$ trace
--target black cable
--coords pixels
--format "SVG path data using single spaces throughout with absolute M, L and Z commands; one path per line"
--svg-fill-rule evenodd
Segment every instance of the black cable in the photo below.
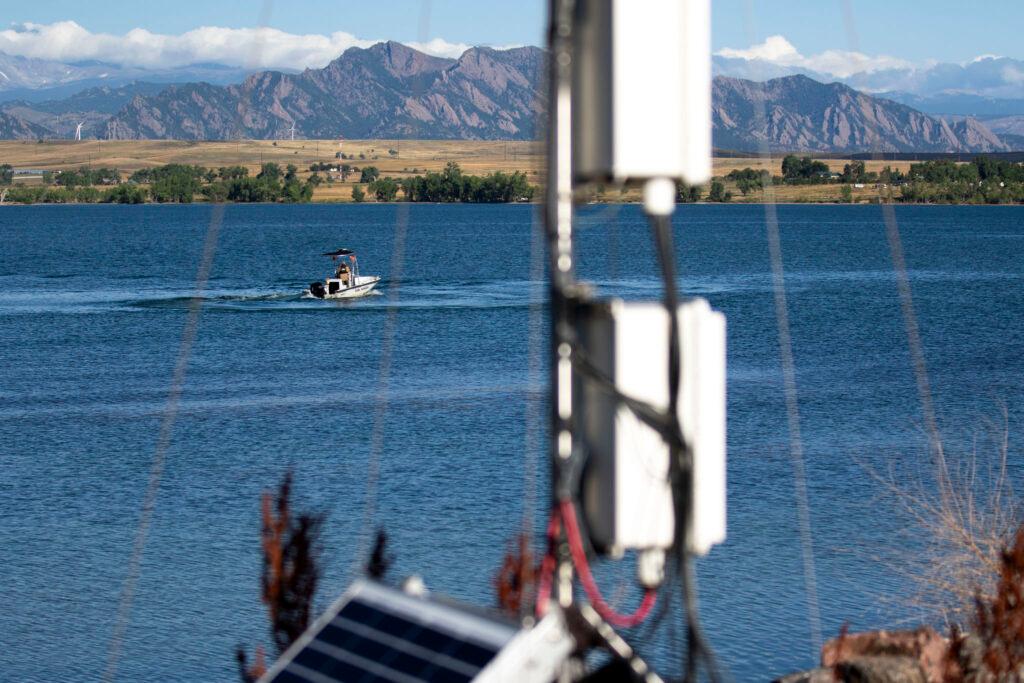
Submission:
M 714 656 L 704 636 L 700 623 L 692 561 L 687 550 L 688 532 L 692 512 L 690 496 L 685 493 L 692 489 L 692 455 L 684 441 L 678 415 L 678 404 L 682 362 L 679 344 L 678 297 L 671 219 L 669 215 L 650 215 L 662 274 L 664 303 L 669 317 L 669 405 L 667 418 L 673 438 L 666 440 L 669 449 L 670 465 L 676 520 L 675 542 L 687 627 L 687 651 L 684 666 L 684 681 L 697 681 L 698 660 L 703 660 L 709 679 L 715 683 L 720 680 Z
M 614 398 L 616 402 L 625 406 L 644 424 L 658 433 L 665 441 L 670 443 L 677 442 L 678 446 L 682 447 L 681 435 L 679 430 L 675 429 L 668 414 L 649 403 L 635 399 L 621 392 L 616 385 L 614 381 L 592 363 L 582 346 L 574 342 L 573 365 L 583 378 Z

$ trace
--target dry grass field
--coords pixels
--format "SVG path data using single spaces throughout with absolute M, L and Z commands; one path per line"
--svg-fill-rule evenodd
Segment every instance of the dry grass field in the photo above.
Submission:
M 530 183 L 539 184 L 544 180 L 544 143 L 525 141 L 320 140 L 271 141 L 257 140 L 202 142 L 168 141 L 118 141 L 88 140 L 79 142 L 60 140 L 56 141 L 0 141 L 0 164 L 9 163 L 17 169 L 65 170 L 85 166 L 109 166 L 130 174 L 138 169 L 173 163 L 190 164 L 212 167 L 243 165 L 255 174 L 262 163 L 295 164 L 304 174 L 312 163 L 341 161 L 335 155 L 343 153 L 354 158 L 347 162 L 357 167 L 376 166 L 383 176 L 404 177 L 442 169 L 449 161 L 455 161 L 469 174 L 521 171 L 527 173 Z M 817 185 L 813 186 L 783 186 L 775 188 L 776 202 L 833 202 L 839 199 L 840 185 Z M 755 158 L 715 158 L 714 176 L 723 176 L 736 168 L 766 168 L 776 175 L 781 174 L 781 156 L 770 160 Z M 353 182 L 337 183 L 317 188 L 313 201 L 350 201 Z M 615 201 L 634 201 L 639 199 L 639 191 L 631 190 L 623 194 L 616 189 L 600 193 L 594 198 Z M 867 161 L 867 171 L 877 171 L 887 165 L 906 171 L 911 163 Z M 745 198 L 728 182 L 726 187 L 734 193 L 733 201 L 763 201 L 763 193 L 753 192 Z M 869 200 L 879 196 L 875 187 L 853 189 L 855 200 Z M 826 159 L 831 170 L 840 171 L 847 160 Z
M 112 166 L 129 173 L 139 169 L 173 163 L 192 164 L 210 167 L 242 165 L 255 172 L 264 162 L 292 163 L 304 170 L 314 163 L 335 161 L 335 155 L 342 152 L 356 157 L 351 163 L 357 166 L 370 165 L 378 167 L 384 175 L 399 176 L 413 171 L 439 170 L 449 161 L 457 161 L 468 173 L 481 174 L 496 171 L 524 170 L 534 175 L 543 167 L 543 144 L 532 142 L 381 140 L 330 140 L 262 141 L 253 140 L 206 142 L 162 141 L 119 141 L 89 140 L 80 142 L 62 141 L 0 141 L 0 163 L 8 163 L 18 168 L 61 170 L 83 166 Z

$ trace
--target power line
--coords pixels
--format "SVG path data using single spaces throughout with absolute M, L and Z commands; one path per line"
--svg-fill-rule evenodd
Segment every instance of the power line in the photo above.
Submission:
M 382 337 L 377 389 L 370 448 L 368 457 L 362 520 L 357 547 L 350 570 L 350 575 L 355 575 L 364 562 L 370 539 L 374 532 L 373 525 L 376 507 L 381 455 L 383 450 L 385 425 L 389 407 L 390 376 L 398 321 L 398 303 L 402 278 L 409 210 L 407 202 L 397 205 L 397 210 L 390 276 L 388 280 L 388 294 L 389 304 Z
M 116 618 L 108 650 L 108 661 L 103 676 L 104 683 L 112 683 L 115 679 L 129 622 L 137 584 L 141 574 L 141 562 L 154 512 L 175 422 L 179 411 L 181 394 L 198 328 L 198 324 L 203 302 L 203 296 L 212 266 L 226 206 L 221 203 L 213 206 L 196 278 L 194 293 L 191 298 L 166 405 L 157 438 L 146 491 L 126 576 L 123 584 Z M 261 28 L 268 24 L 274 0 L 264 0 L 258 22 Z M 236 116 L 236 126 L 241 117 L 241 111 Z
M 902 242 L 900 231 L 894 208 L 891 203 L 884 202 L 880 191 L 879 199 L 896 280 L 902 314 L 907 335 L 908 348 L 915 377 L 916 388 L 921 406 L 940 493 L 944 498 L 950 495 L 948 470 L 944 453 L 943 443 L 936 416 L 930 382 Z M 849 50 L 855 54 L 859 49 L 859 37 L 850 0 L 841 0 L 844 25 L 847 36 Z M 871 152 L 873 157 L 881 156 L 880 150 L 881 136 L 877 133 L 873 136 L 876 149 Z M 869 125 L 876 123 L 869 120 Z
M 129 620 L 137 583 L 141 573 L 141 561 L 155 508 L 166 460 L 180 404 L 181 395 L 192 350 L 197 334 L 198 324 L 203 302 L 203 296 L 210 274 L 225 210 L 225 204 L 216 204 L 213 208 L 203 248 L 202 256 L 197 273 L 194 292 L 191 298 L 166 405 L 161 422 L 150 470 L 149 482 L 144 497 L 142 509 L 126 577 L 123 585 L 103 679 L 107 683 L 114 682 Z
M 812 524 L 800 420 L 798 391 L 788 314 L 788 308 L 775 193 L 770 172 L 765 179 L 764 192 L 765 224 L 772 276 L 774 306 L 777 326 L 791 460 L 793 471 L 794 498 L 796 503 L 798 530 L 801 548 L 802 566 L 811 653 L 813 659 L 818 659 L 823 639 L 817 585 Z M 758 107 L 754 111 L 757 127 L 768 130 L 767 96 Z M 745 0 L 745 26 L 751 43 L 755 42 L 753 38 L 754 13 L 751 0 Z M 771 161 L 772 155 L 767 135 L 761 141 L 759 157 Z

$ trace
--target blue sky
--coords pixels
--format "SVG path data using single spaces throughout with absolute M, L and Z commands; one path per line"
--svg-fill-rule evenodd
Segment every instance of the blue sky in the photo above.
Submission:
M 541 44 L 547 2 L 543 0 L 492 1 L 480 0 L 387 0 L 371 2 L 340 0 L 175 0 L 171 2 L 145 2 L 120 0 L 86 3 L 79 0 L 46 0 L 42 2 L 17 2 L 3 1 L 5 20 L 11 24 L 48 24 L 72 20 L 90 33 L 122 35 L 138 27 L 159 34 L 179 35 L 202 26 L 241 28 L 258 26 L 264 19 L 269 27 L 291 34 L 330 34 L 337 31 L 365 40 L 388 38 L 411 42 L 440 38 L 451 44 Z M 897 0 L 832 0 L 813 2 L 806 0 L 713 0 L 715 49 L 743 49 L 780 34 L 802 56 L 812 57 L 830 50 L 847 51 L 855 44 L 860 52 L 873 57 L 885 55 L 917 64 L 930 60 L 961 62 L 986 53 L 1024 59 L 1024 48 L 1017 37 L 1024 22 L 1024 3 L 1019 0 L 987 0 L 973 9 L 962 1 L 940 0 L 901 2 Z M 68 39 L 68 52 L 85 42 L 78 38 Z M 844 8 L 848 8 L 853 24 L 844 21 Z M 48 34 L 39 42 L 54 42 Z M 323 50 L 345 43 L 333 42 Z

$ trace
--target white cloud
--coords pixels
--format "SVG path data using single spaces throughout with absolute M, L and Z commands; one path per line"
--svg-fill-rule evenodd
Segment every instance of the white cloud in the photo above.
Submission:
M 859 52 L 836 50 L 827 50 L 816 55 L 804 56 L 783 35 L 775 35 L 767 38 L 764 42 L 745 49 L 726 48 L 714 53 L 718 56 L 749 61 L 761 61 L 780 66 L 797 67 L 828 74 L 840 78 L 847 78 L 855 74 L 870 73 L 891 69 L 905 69 L 914 67 L 913 63 L 897 58 L 883 55 L 871 56 Z
M 472 46 L 464 43 L 451 43 L 439 37 L 425 43 L 417 42 L 409 42 L 408 46 L 425 53 L 441 57 L 457 58 Z
M 763 43 L 744 49 L 724 48 L 715 54 L 727 58 L 735 58 L 747 60 L 760 60 L 787 65 L 794 64 L 804 59 L 795 48 L 787 39 L 780 35 L 775 35 L 767 38 Z
M 91 32 L 74 21 L 63 21 L 50 24 L 27 23 L 0 32 L 0 51 L 12 55 L 68 62 L 94 60 L 145 68 L 166 68 L 206 62 L 246 68 L 278 68 L 297 69 L 322 67 L 351 47 L 367 47 L 379 41 L 361 39 L 347 32 L 297 35 L 270 28 L 244 28 L 200 27 L 179 35 L 161 34 L 138 28 L 121 35 Z M 436 38 L 428 42 L 411 44 L 417 49 L 437 56 L 456 57 L 470 46 Z
M 440 38 L 436 38 L 426 42 L 409 42 L 405 44 L 412 48 L 428 54 L 440 57 L 445 57 L 454 59 L 459 57 L 467 50 L 474 46 L 466 43 L 452 43 Z M 508 44 L 504 45 L 497 45 L 487 46 L 499 51 L 523 47 L 523 44 Z

